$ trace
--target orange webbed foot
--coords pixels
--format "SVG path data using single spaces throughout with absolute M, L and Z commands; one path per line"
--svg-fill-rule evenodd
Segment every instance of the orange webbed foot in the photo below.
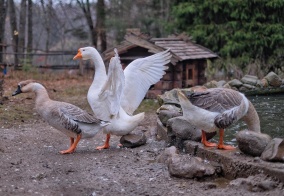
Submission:
M 60 151 L 60 154 L 70 154 L 74 152 L 76 150 L 74 149 L 68 148 L 70 149 L 66 150 Z
M 203 142 L 204 146 L 209 147 L 216 147 L 217 145 L 218 144 L 206 141 L 202 141 L 202 144 Z
M 218 145 L 216 143 L 212 143 L 207 141 L 206 137 L 206 133 L 203 129 L 202 131 L 202 135 L 201 142 L 202 144 L 203 142 L 204 146 L 209 147 L 215 147 Z
M 60 154 L 70 154 L 74 152 L 77 146 L 77 145 L 79 142 L 81 138 L 81 134 L 79 134 L 74 142 L 74 138 L 72 138 L 70 137 L 71 144 L 70 148 L 66 150 L 60 151 Z
M 219 149 L 228 150 L 232 150 L 236 149 L 236 147 L 228 145 L 225 145 L 221 144 L 220 146 L 220 144 L 216 147 Z
M 97 150 L 108 149 L 110 147 L 109 142 L 110 138 L 110 134 L 107 134 L 106 136 L 106 140 L 104 144 L 104 145 L 96 147 Z
M 104 145 L 96 147 L 97 150 L 107 149 L 111 146 L 109 145 L 104 144 Z

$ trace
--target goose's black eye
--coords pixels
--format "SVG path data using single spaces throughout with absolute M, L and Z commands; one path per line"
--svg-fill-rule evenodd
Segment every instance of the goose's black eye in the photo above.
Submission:
M 85 51 L 85 49 L 81 50 L 84 51 Z

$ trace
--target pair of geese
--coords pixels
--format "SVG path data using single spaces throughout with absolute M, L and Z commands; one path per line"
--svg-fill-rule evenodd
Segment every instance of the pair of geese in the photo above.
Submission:
M 73 153 L 81 139 L 94 137 L 102 128 L 106 134 L 106 139 L 104 145 L 96 148 L 101 149 L 109 148 L 109 142 L 111 134 L 122 136 L 127 134 L 134 130 L 144 118 L 144 113 L 133 114 L 140 104 L 151 85 L 157 83 L 164 75 L 172 55 L 168 50 L 143 58 L 135 60 L 131 63 L 123 71 L 117 51 L 115 49 L 115 55 L 110 61 L 107 75 L 103 60 L 96 49 L 92 47 L 79 48 L 77 55 L 73 59 L 92 60 L 95 67 L 95 75 L 92 83 L 88 91 L 87 98 L 90 105 L 95 115 L 90 114 L 76 106 L 68 103 L 51 100 L 48 95 L 47 91 L 43 85 L 32 80 L 28 80 L 18 83 L 18 88 L 13 94 L 13 96 L 22 93 L 34 92 L 36 94 L 35 107 L 40 116 L 52 126 L 70 137 L 71 143 L 69 149 L 60 151 L 61 154 Z M 223 145 L 223 136 L 225 128 L 242 118 L 247 124 L 249 129 L 255 131 L 260 132 L 260 128 L 258 116 L 253 106 L 245 96 L 239 92 L 228 89 L 216 88 L 200 92 L 196 92 L 188 95 L 179 90 L 178 95 L 184 115 L 190 123 L 202 129 L 202 143 L 207 146 L 216 146 L 216 144 L 207 142 L 205 132 L 220 130 L 220 137 L 218 148 L 223 149 L 232 149 L 232 147 Z

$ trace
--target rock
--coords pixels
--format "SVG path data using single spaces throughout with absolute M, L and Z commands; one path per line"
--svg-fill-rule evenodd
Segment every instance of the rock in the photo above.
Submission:
M 207 88 L 215 88 L 219 85 L 217 85 L 217 81 L 213 80 L 209 82 L 208 82 L 205 84 L 203 85 Z
M 269 86 L 267 79 L 264 78 L 260 80 L 262 84 L 262 88 L 263 87 L 265 88 Z
M 186 178 L 201 178 L 206 176 L 210 176 L 215 174 L 215 169 L 209 164 L 199 160 L 201 159 L 196 157 L 192 157 L 189 155 L 180 155 L 176 154 L 169 159 L 168 168 L 170 175 L 177 177 Z
M 267 177 L 262 174 L 254 176 L 250 176 L 247 178 L 238 178 L 230 182 L 230 186 L 239 187 L 237 188 L 245 189 L 252 192 L 259 192 L 272 190 L 278 186 L 277 182 L 273 181 L 272 179 Z
M 125 147 L 132 148 L 140 146 L 146 144 L 146 142 L 147 140 L 145 135 L 142 131 L 138 133 L 132 133 L 125 135 L 120 138 L 120 143 Z
M 255 132 L 247 130 L 242 130 L 244 131 L 241 131 L 236 134 L 236 138 L 238 145 L 239 148 L 243 153 L 254 156 L 260 156 L 269 142 L 271 141 L 271 137 L 269 135 Z
M 202 92 L 208 89 L 206 88 L 208 87 L 202 86 L 195 86 L 190 88 L 189 87 L 188 91 L 193 92 Z
M 264 86 L 263 82 L 261 80 L 257 80 L 256 87 L 261 88 L 265 87 Z
M 169 161 L 173 156 L 177 154 L 177 148 L 174 146 L 173 146 L 166 148 L 157 158 L 157 162 L 160 163 L 166 163 L 164 164 L 168 165 Z
M 158 117 L 164 126 L 166 126 L 169 119 L 179 116 L 182 116 L 182 114 L 178 112 L 167 110 L 161 110 L 158 116 Z
M 226 83 L 226 81 L 222 80 L 221 80 L 217 82 L 217 86 L 218 88 L 222 88 Z
M 177 89 L 173 89 L 169 91 L 167 91 L 163 94 L 162 95 L 158 95 L 158 97 L 157 98 L 160 105 L 166 104 L 179 105 L 179 101 L 177 95 Z
M 268 82 L 269 85 L 275 87 L 280 87 L 282 83 L 282 79 L 276 74 L 273 72 L 268 73 L 265 77 L 264 77 Z
M 158 115 L 161 111 L 166 110 L 167 110 L 178 113 L 180 112 L 181 114 L 181 109 L 178 107 L 174 105 L 169 104 L 165 104 L 163 105 L 159 108 L 158 109 L 156 112 Z
M 201 141 L 201 130 L 192 125 L 182 116 L 178 117 L 172 118 L 168 120 L 167 128 L 168 132 L 168 137 L 171 137 L 170 142 L 171 145 L 174 145 L 180 148 L 183 144 L 183 140 L 191 140 L 199 142 Z M 209 140 L 215 136 L 216 134 L 216 132 L 212 132 L 214 133 L 206 133 L 207 139 Z
M 244 87 L 249 90 L 255 89 L 257 87 L 249 84 L 243 84 L 242 88 L 243 87 Z
M 234 79 L 228 82 L 228 84 L 232 87 L 240 88 L 243 84 L 240 80 L 236 79 Z
M 254 90 L 256 87 L 252 85 L 247 84 L 243 84 L 239 89 L 239 91 L 243 92 L 251 90 Z
M 232 89 L 232 88 L 227 82 L 224 86 L 223 84 L 223 88 L 225 88 Z
M 261 159 L 267 161 L 277 161 L 284 162 L 284 140 L 279 138 L 273 138 L 266 147 L 261 156 Z
M 217 184 L 212 182 L 209 182 L 207 183 L 203 186 L 201 187 L 205 190 L 213 189 L 217 188 Z
M 257 83 L 258 77 L 257 76 L 249 75 L 245 75 L 241 80 L 242 83 L 251 85 L 255 86 Z
M 200 141 L 201 137 L 201 130 L 192 125 L 182 116 L 180 117 L 176 117 L 169 120 L 167 125 L 168 131 L 169 133 L 173 133 L 173 135 L 182 139 L 187 140 Z

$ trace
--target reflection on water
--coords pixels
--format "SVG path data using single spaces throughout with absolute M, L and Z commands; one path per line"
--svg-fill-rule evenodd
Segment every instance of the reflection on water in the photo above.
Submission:
M 284 138 L 284 94 L 279 95 L 267 96 L 249 96 L 248 98 L 253 104 L 259 116 L 261 124 L 261 132 L 265 133 L 269 135 L 273 138 L 277 137 Z M 242 130 L 247 128 L 247 127 L 244 123 L 240 121 L 225 131 L 225 143 L 230 144 L 236 145 L 236 140 L 234 136 L 238 131 Z M 217 136 L 216 138 L 215 136 L 214 140 L 218 140 Z

